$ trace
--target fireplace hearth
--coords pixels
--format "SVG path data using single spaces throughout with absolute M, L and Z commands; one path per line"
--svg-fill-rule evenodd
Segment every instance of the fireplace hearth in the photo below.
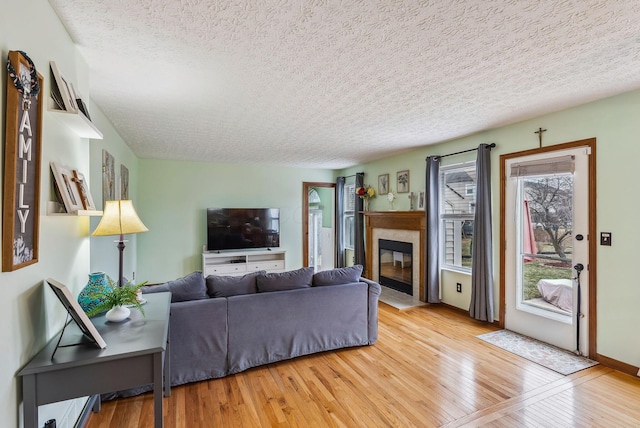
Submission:
M 379 276 L 379 284 L 389 287 L 406 294 L 413 295 L 413 247 L 412 243 L 383 239 L 378 239 L 378 246 L 379 252 L 378 256 Z

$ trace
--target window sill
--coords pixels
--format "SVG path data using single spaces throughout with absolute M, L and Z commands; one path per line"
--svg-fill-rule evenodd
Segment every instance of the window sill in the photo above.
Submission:
M 470 268 L 460 268 L 453 266 L 446 266 L 439 269 L 442 271 L 448 271 L 457 273 L 461 274 L 465 274 L 471 276 L 472 273 Z

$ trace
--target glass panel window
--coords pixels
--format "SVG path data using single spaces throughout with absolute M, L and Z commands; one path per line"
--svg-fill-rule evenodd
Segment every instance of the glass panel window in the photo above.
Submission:
M 344 185 L 344 206 L 345 208 L 343 222 L 344 220 L 344 247 L 347 249 L 354 249 L 355 243 L 355 200 L 356 196 L 355 189 L 355 183 L 349 183 Z
M 440 192 L 441 238 L 442 266 L 470 272 L 472 263 L 472 252 L 475 212 L 476 180 L 475 161 L 463 164 L 455 165 L 441 168 L 440 175 Z
M 528 176 L 518 178 L 518 220 L 519 273 L 518 287 L 520 297 L 518 303 L 569 316 L 573 313 L 572 267 L 573 243 L 572 235 L 573 221 L 573 175 L 568 173 L 549 176 Z M 554 304 L 549 304 L 550 299 Z

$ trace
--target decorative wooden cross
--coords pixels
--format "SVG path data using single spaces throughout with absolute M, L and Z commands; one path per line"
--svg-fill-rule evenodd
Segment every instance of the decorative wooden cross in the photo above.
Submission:
M 539 130 L 534 132 L 534 133 L 538 134 L 539 140 L 539 147 L 542 148 L 542 133 L 548 131 L 545 129 L 539 128 Z

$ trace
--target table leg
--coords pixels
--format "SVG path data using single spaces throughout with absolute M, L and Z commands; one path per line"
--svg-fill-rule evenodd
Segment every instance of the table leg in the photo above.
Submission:
M 99 413 L 101 409 L 101 395 L 99 394 L 97 394 L 93 405 L 92 410 L 94 413 Z
M 36 401 L 36 382 L 35 375 L 25 375 L 23 378 L 23 402 L 24 424 L 24 428 L 36 428 L 38 424 L 38 407 Z
M 153 372 L 154 380 L 154 424 L 155 428 L 163 428 L 163 375 L 162 352 L 158 352 L 154 354 Z
M 163 360 L 164 362 L 164 397 L 170 397 L 171 393 L 171 372 L 170 367 L 171 363 L 170 354 L 170 338 L 167 342 Z M 170 337 L 170 330 L 168 333 L 168 337 Z

